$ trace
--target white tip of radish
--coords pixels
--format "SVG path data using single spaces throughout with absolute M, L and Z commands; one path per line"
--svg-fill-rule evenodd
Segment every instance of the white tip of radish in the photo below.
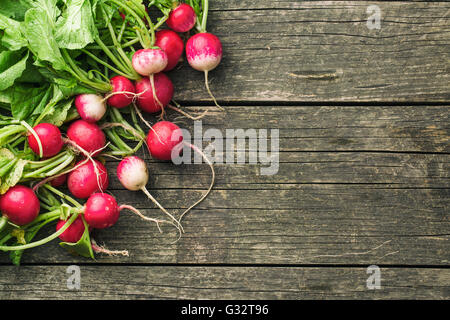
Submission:
M 75 105 L 78 112 L 81 118 L 86 121 L 92 123 L 99 121 L 103 117 L 107 110 L 106 103 L 103 97 L 95 94 L 83 94 L 77 96 L 75 100 Z
M 148 170 L 144 160 L 136 156 L 130 156 L 123 159 L 119 164 L 117 168 L 117 174 L 118 178 L 123 186 L 128 190 L 135 191 L 143 189 L 146 185 L 148 181 L 149 177 Z
M 132 65 L 136 72 L 144 76 L 148 76 L 152 74 L 158 73 L 164 70 L 168 63 L 168 56 L 163 50 L 159 49 L 140 49 L 133 54 L 132 61 Z
M 208 54 L 200 54 L 202 55 L 197 55 L 187 59 L 191 67 L 199 71 L 210 71 L 214 69 L 220 64 L 221 60 L 221 56 L 219 56 Z

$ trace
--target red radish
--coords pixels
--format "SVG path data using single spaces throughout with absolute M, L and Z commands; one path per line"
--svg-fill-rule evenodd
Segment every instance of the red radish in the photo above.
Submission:
M 126 205 L 118 205 L 114 197 L 105 193 L 94 193 L 89 198 L 86 203 L 84 211 L 84 216 L 85 220 L 89 226 L 98 229 L 108 228 L 114 225 L 118 220 L 120 215 L 120 211 L 127 209 L 138 215 L 140 217 L 145 220 L 155 222 L 160 230 L 159 223 L 166 223 L 164 222 L 173 223 L 163 220 L 159 220 L 151 218 L 145 216 L 132 206 Z
M 17 185 L 12 187 L 4 194 L 0 198 L 0 210 L 3 215 L 13 223 L 17 225 L 22 226 L 32 222 L 38 215 L 40 210 L 40 204 L 38 199 L 33 190 L 25 186 Z
M 105 135 L 98 125 L 91 123 L 84 120 L 77 120 L 70 125 L 67 131 L 67 135 L 70 141 L 80 147 L 87 152 L 93 156 L 97 155 L 105 145 L 106 141 Z
M 133 54 L 132 61 L 132 65 L 135 71 L 141 75 L 145 76 L 149 76 L 153 74 L 158 73 L 164 70 L 168 63 L 168 58 L 166 53 L 161 49 L 140 49 Z
M 123 76 L 116 76 L 112 78 L 111 77 L 110 82 L 112 86 L 112 93 L 108 97 L 107 101 L 110 106 L 117 108 L 123 108 L 131 104 L 135 95 L 135 89 L 133 83 L 127 78 Z
M 115 198 L 105 193 L 93 193 L 89 198 L 85 206 L 84 216 L 87 223 L 94 228 L 101 229 L 113 226 L 117 221 L 119 217 L 119 207 L 116 202 Z
M 168 71 L 173 69 L 179 62 L 181 57 L 184 50 L 184 45 L 183 41 L 179 35 L 175 32 L 171 30 L 161 30 L 156 32 L 155 37 L 155 45 L 165 51 L 167 55 L 168 61 L 166 68 L 162 71 Z
M 42 148 L 42 156 L 46 158 L 51 157 L 59 153 L 63 146 L 63 142 L 62 138 L 61 133 L 58 127 L 52 124 L 48 123 L 42 123 L 35 126 L 33 130 L 39 139 L 39 142 L 36 138 L 35 135 L 30 133 L 28 136 L 28 143 L 33 152 L 39 155 L 40 151 L 39 143 L 40 141 Z
M 178 6 L 171 11 L 167 20 L 166 23 L 171 29 L 177 32 L 186 32 L 190 30 L 195 26 L 196 20 L 196 15 L 194 9 L 190 5 L 183 3 Z
M 156 94 L 156 100 L 154 96 L 150 79 L 146 77 L 136 82 L 137 102 L 138 106 L 143 110 L 150 113 L 155 113 L 160 111 L 169 104 L 173 96 L 174 89 L 172 82 L 168 76 L 163 73 L 158 73 L 154 75 L 154 86 Z
M 182 227 L 180 223 L 152 196 L 146 188 L 148 182 L 149 176 L 147 167 L 144 160 L 136 156 L 130 156 L 124 158 L 119 164 L 117 168 L 117 174 L 118 178 L 123 186 L 127 189 L 132 191 L 136 191 L 140 190 L 144 192 L 150 200 L 154 203 L 177 224 L 181 233 Z
M 160 121 L 153 125 L 151 130 L 149 132 L 146 140 L 150 154 L 155 158 L 161 160 L 172 160 L 172 155 L 175 156 L 179 155 L 182 150 L 182 146 L 183 138 L 181 130 L 178 126 L 171 122 L 167 121 Z
M 106 109 L 105 99 L 101 96 L 94 94 L 84 94 L 78 95 L 75 99 L 75 105 L 78 112 L 81 118 L 87 122 L 94 123 L 98 121 L 103 117 L 106 112 L 107 108 Z
M 208 92 L 216 105 L 221 108 L 218 104 L 209 87 L 208 80 L 208 72 L 217 67 L 221 61 L 222 57 L 222 45 L 218 37 L 210 33 L 203 32 L 205 33 L 199 33 L 188 39 L 186 46 L 186 54 L 188 62 L 193 68 L 199 71 L 203 71 L 205 75 L 205 84 Z
M 107 189 L 109 182 L 107 171 L 103 164 L 96 160 L 92 160 L 88 161 L 84 160 L 79 162 L 75 165 L 76 169 L 69 173 L 67 183 L 69 191 L 76 197 L 81 199 L 88 198 L 92 194 L 96 192 L 102 191 Z M 80 164 L 85 161 L 87 163 Z
M 82 219 L 81 215 L 79 215 L 76 219 L 59 237 L 63 242 L 74 243 L 78 242 L 82 237 L 84 233 L 85 229 L 85 226 Z M 63 220 L 59 220 L 56 226 L 56 231 L 60 230 L 65 224 L 67 221 Z
M 59 187 L 65 184 L 67 180 L 67 174 L 63 174 L 61 175 L 60 175 L 50 181 L 50 185 L 54 187 Z

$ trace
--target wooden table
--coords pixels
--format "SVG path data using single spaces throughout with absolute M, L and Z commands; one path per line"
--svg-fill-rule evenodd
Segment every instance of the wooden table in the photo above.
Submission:
M 71 256 L 55 242 L 25 253 L 22 267 L 11 266 L 5 253 L 0 256 L 0 299 L 95 299 L 173 299 L 177 298 L 222 299 L 393 299 L 450 299 L 450 223 L 449 219 L 450 197 L 450 81 L 450 4 L 443 2 L 336 1 L 326 2 L 228 0 L 211 2 L 209 29 L 223 40 L 224 62 L 210 74 L 210 87 L 227 111 L 222 112 L 213 107 L 204 87 L 202 73 L 190 69 L 185 62 L 180 69 L 170 73 L 176 88 L 176 99 L 191 112 L 210 110 L 202 122 L 203 130 L 215 128 L 224 133 L 229 129 L 279 130 L 279 169 L 276 175 L 259 175 L 263 164 L 216 164 L 217 181 L 211 195 L 184 219 L 185 235 L 175 244 L 176 234 L 172 227 L 160 235 L 155 227 L 124 211 L 116 226 L 93 234 L 98 243 L 117 250 L 128 249 L 130 257 L 112 257 L 97 255 L 97 261 Z M 177 214 L 202 195 L 210 180 L 208 165 L 176 165 L 149 160 L 151 179 L 149 189 L 162 204 Z M 111 172 L 111 191 L 121 203 L 134 205 L 150 217 L 161 214 L 142 193 L 125 191 Z M 81 290 L 69 290 L 66 285 L 71 265 L 80 266 Z M 179 125 L 193 132 L 193 121 L 177 119 Z M 378 271 L 380 275 L 379 289 L 372 280 Z M 169 110 L 167 119 L 174 120 L 179 115 Z M 108 162 L 109 170 L 114 171 L 118 162 Z M 377 30 L 377 11 L 382 16 Z

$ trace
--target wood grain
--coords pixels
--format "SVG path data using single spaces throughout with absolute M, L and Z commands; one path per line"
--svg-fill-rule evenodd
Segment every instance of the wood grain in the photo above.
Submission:
M 210 73 L 211 88 L 217 98 L 226 103 L 248 101 L 288 101 L 293 102 L 316 101 L 421 101 L 448 101 L 450 97 L 448 89 L 449 75 L 449 15 L 450 5 L 446 2 L 428 2 L 326 1 L 212 1 L 207 30 L 219 36 L 223 43 L 224 55 L 221 65 Z M 211 101 L 204 87 L 203 74 L 190 68 L 186 62 L 170 74 L 175 86 L 175 98 L 182 101 Z M 377 5 L 381 11 L 381 29 L 370 29 L 366 26 L 370 15 L 366 11 L 370 5 Z
M 68 290 L 67 281 L 72 273 L 67 273 L 67 266 L 26 266 L 19 268 L 0 266 L 0 299 L 58 299 L 86 299 L 90 300 L 115 299 L 221 299 L 239 300 L 244 299 L 284 299 L 288 300 L 311 299 L 448 299 L 450 294 L 450 269 L 390 268 L 380 267 L 381 280 L 379 289 L 367 289 L 367 279 L 371 276 L 367 272 L 367 266 L 351 268 L 347 267 L 317 268 L 291 267 L 245 267 L 159 266 L 88 266 L 80 265 L 80 290 Z
M 129 249 L 130 257 L 113 257 L 99 256 L 97 261 L 115 263 L 199 263 L 218 264 L 222 263 L 349 264 L 448 265 L 450 260 L 449 247 L 450 228 L 448 214 L 450 200 L 448 139 L 449 135 L 448 114 L 442 107 L 424 106 L 385 106 L 325 107 L 307 106 L 289 107 L 250 106 L 227 108 L 227 114 L 211 112 L 203 122 L 204 128 L 218 128 L 224 131 L 228 128 L 280 128 L 280 161 L 278 174 L 268 176 L 260 175 L 261 165 L 239 164 L 216 164 L 217 180 L 213 193 L 183 220 L 186 232 L 178 243 L 172 244 L 176 237 L 174 229 L 165 228 L 166 233 L 160 235 L 154 225 L 142 222 L 127 212 L 123 212 L 118 224 L 110 229 L 94 231 L 94 237 L 112 249 Z M 170 163 L 148 160 L 151 177 L 148 188 L 161 203 L 177 215 L 202 195 L 212 176 L 207 165 L 186 165 L 176 166 Z M 110 190 L 120 202 L 135 206 L 149 216 L 164 217 L 142 193 L 123 190 L 114 173 L 117 161 L 106 164 L 110 170 L 111 184 Z M 24 263 L 61 263 L 82 262 L 87 260 L 72 257 L 55 243 L 26 252 Z M 193 132 L 192 121 L 178 123 Z M 310 137 L 311 144 L 306 149 L 303 144 L 305 137 Z M 299 144 L 292 143 L 292 137 L 299 137 Z M 7 257 L 2 254 L 2 262 L 7 262 Z M 149 157 L 147 153 L 140 151 L 142 156 Z M 175 117 L 175 113 L 169 113 L 169 118 Z M 331 141 L 349 141 L 344 144 Z

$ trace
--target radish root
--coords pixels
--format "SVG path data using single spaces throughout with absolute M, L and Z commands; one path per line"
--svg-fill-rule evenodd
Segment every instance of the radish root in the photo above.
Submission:
M 173 102 L 178 106 L 174 106 L 170 104 L 167 106 L 171 109 L 177 112 L 194 121 L 202 119 L 208 112 L 208 110 L 206 110 L 201 114 L 200 115 L 195 117 L 184 111 L 179 108 L 180 106 L 179 104 L 174 101 Z
M 79 151 L 84 155 L 86 156 L 86 158 L 92 162 L 96 176 L 97 182 L 99 189 L 100 192 L 103 193 L 103 190 L 101 186 L 100 179 L 100 173 L 98 169 L 97 165 L 92 157 L 92 154 L 95 154 L 100 151 L 105 149 L 110 143 L 109 141 L 105 146 L 104 146 L 90 153 L 83 149 L 83 148 L 73 141 L 69 139 L 63 137 L 63 141 L 68 144 L 75 148 L 75 149 Z
M 194 150 L 196 152 L 198 152 L 209 166 L 211 170 L 212 174 L 211 182 L 209 187 L 207 190 L 200 199 L 188 208 L 181 214 L 179 219 L 178 221 L 181 225 L 181 221 L 186 214 L 192 209 L 200 203 L 208 196 L 212 189 L 214 185 L 215 181 L 215 172 L 214 167 L 212 163 L 204 153 L 202 150 L 201 150 L 196 146 L 186 142 L 183 143 L 188 146 Z
M 91 239 L 91 246 L 94 252 L 97 253 L 101 253 L 106 254 L 109 256 L 119 256 L 117 255 L 125 256 L 129 257 L 129 252 L 126 250 L 119 250 L 121 251 L 114 250 L 116 251 L 109 250 L 104 246 L 102 246 L 98 245 L 94 239 Z
M 160 204 L 149 192 L 144 186 L 141 190 L 145 193 L 150 200 L 167 215 L 177 224 L 177 230 L 178 228 L 180 232 L 184 233 L 184 229 L 179 221 Z
M 205 76 L 205 85 L 208 92 L 210 96 L 213 100 L 215 104 L 220 110 L 225 111 L 225 109 L 218 104 L 216 99 L 212 93 L 209 87 L 208 78 L 208 71 L 205 70 L 204 72 Z
M 41 159 L 43 156 L 43 148 L 42 143 L 38 135 L 34 129 L 26 122 L 24 121 L 20 121 L 21 125 L 25 127 L 34 137 L 36 140 L 38 144 L 39 150 L 39 155 Z

